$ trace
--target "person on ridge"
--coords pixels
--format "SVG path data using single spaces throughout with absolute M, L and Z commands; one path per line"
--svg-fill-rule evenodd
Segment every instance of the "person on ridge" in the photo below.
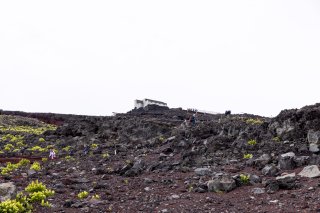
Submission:
M 87 155 L 89 151 L 90 147 L 87 145 L 85 145 L 84 148 L 84 155 Z
M 196 121 L 196 119 L 197 113 L 198 112 L 194 113 L 190 119 L 190 121 L 193 127 L 194 125 L 195 127 Z
M 50 149 L 49 156 L 50 159 L 52 160 L 56 158 L 56 155 L 54 150 L 52 149 Z

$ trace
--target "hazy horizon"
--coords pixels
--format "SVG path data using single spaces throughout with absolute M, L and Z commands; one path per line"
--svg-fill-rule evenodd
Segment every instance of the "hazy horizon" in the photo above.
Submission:
M 160 2 L 150 1 L 106 1 L 58 0 L 53 2 L 41 1 L 19 1 L 4 1 L 0 3 L 0 74 L 1 80 L 0 109 L 13 111 L 38 112 L 91 115 L 110 115 L 114 112 L 126 112 L 132 109 L 134 100 L 148 98 L 165 102 L 171 107 L 194 108 L 222 113 L 226 110 L 230 110 L 234 113 L 247 113 L 270 117 L 275 116 L 285 109 L 299 108 L 319 102 L 320 40 L 320 2 L 315 0 L 299 1 L 295 0 L 243 1 L 200 1 L 165 0 Z

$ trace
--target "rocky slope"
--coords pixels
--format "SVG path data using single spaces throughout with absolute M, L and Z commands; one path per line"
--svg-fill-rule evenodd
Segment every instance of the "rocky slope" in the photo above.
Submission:
M 142 110 L 134 110 L 125 114 L 108 117 L 65 115 L 1 111 L 0 120 L 0 130 L 1 166 L 5 167 L 7 162 L 16 162 L 24 158 L 40 162 L 41 168 L 38 172 L 28 167 L 19 168 L 1 176 L 0 183 L 12 182 L 17 188 L 17 192 L 23 190 L 31 181 L 38 180 L 57 193 L 47 200 L 52 204 L 51 208 L 34 205 L 34 212 L 251 212 L 320 212 L 319 196 L 319 173 L 317 166 L 320 161 L 319 155 L 320 125 L 320 103 L 299 109 L 282 111 L 276 118 L 268 118 L 246 114 L 236 115 L 212 115 L 198 114 L 196 125 L 184 125 L 184 120 L 189 118 L 192 113 L 179 109 L 171 109 L 152 107 Z M 57 159 L 47 161 L 41 158 L 48 157 L 49 148 L 54 148 L 57 152 Z M 87 198 L 81 199 L 76 195 L 84 190 L 90 194 Z

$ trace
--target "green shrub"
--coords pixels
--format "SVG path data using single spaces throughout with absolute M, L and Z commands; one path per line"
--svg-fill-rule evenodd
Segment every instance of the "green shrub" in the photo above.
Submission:
M 4 146 L 4 150 L 9 152 L 10 151 L 15 148 L 14 147 L 12 144 L 7 144 Z
M 278 137 L 273 137 L 272 140 L 276 142 L 280 142 L 280 138 Z
M 18 201 L 14 200 L 7 200 L 0 203 L 0 212 L 3 213 L 22 213 L 26 212 L 26 210 L 22 204 Z
M 20 166 L 18 167 L 25 166 L 26 166 L 30 164 L 30 160 L 26 159 L 21 159 L 18 164 Z
M 71 146 L 66 146 L 68 147 L 63 147 L 65 148 L 61 149 L 67 152 L 71 149 Z
M 39 140 L 37 141 L 41 142 L 45 142 L 45 139 L 43 138 L 39 138 Z
M 256 140 L 252 140 L 254 139 L 250 140 L 246 143 L 248 143 L 248 145 L 252 145 L 252 146 L 257 144 Z
M 65 159 L 68 161 L 75 160 L 75 158 L 72 158 L 74 157 L 67 155 L 69 156 L 65 156 Z
M 30 193 L 45 191 L 47 189 L 45 185 L 37 180 L 36 181 L 32 181 L 25 189 L 25 191 L 29 192 Z
M 40 191 L 39 192 L 35 192 L 31 194 L 30 195 L 30 202 L 41 202 L 41 201 L 46 199 L 47 198 L 44 192 Z
M 30 192 L 29 193 L 26 197 L 25 192 L 21 192 L 17 194 L 16 199 L 11 200 L 7 200 L 3 202 L 0 203 L 0 213 L 30 213 L 33 208 L 32 203 L 36 202 L 40 203 L 41 206 L 46 207 L 51 207 L 50 203 L 44 199 L 48 197 L 53 195 L 54 191 L 47 189 L 46 188 L 43 184 L 38 182 L 38 179 L 37 181 L 30 183 L 25 189 L 26 192 Z
M 248 184 L 250 180 L 250 175 L 248 175 L 240 174 L 240 180 L 242 184 Z
M 35 162 L 31 165 L 30 169 L 32 169 L 36 171 L 40 171 L 41 169 L 40 163 L 36 161 L 37 162 Z
M 92 199 L 98 199 L 96 200 L 100 199 L 100 196 L 98 194 L 96 194 L 92 196 Z
M 94 149 L 98 148 L 98 144 L 91 144 L 91 148 Z
M 26 210 L 26 212 L 31 212 L 31 211 L 33 208 L 31 204 L 29 202 L 29 198 L 21 192 L 16 195 L 16 199 L 15 199 L 16 201 L 21 203 L 24 207 Z
M 105 158 L 109 158 L 110 157 L 108 153 L 105 153 L 101 155 L 103 156 L 101 157 Z
M 81 192 L 77 195 L 79 199 L 83 199 L 88 197 L 89 193 L 87 191 L 83 191 Z
M 48 150 L 54 148 L 54 145 L 49 145 L 45 148 Z
M 7 166 L 1 169 L 1 174 L 3 175 L 7 175 L 13 171 L 14 170 L 18 168 L 18 165 L 17 164 L 13 164 L 10 162 L 9 162 L 5 165 Z
M 28 150 L 35 151 L 42 152 L 49 151 L 45 148 L 43 148 L 39 146 L 35 146 L 31 148 Z
M 244 154 L 243 158 L 246 159 L 250 159 L 254 156 L 251 154 Z
M 27 146 L 21 141 L 17 142 L 16 145 L 17 147 L 21 148 L 25 146 Z
M 26 159 L 23 159 L 18 162 L 20 163 L 15 164 L 11 164 L 13 163 L 9 162 L 5 165 L 7 166 L 1 169 L 1 174 L 3 175 L 7 175 L 13 171 L 19 168 L 20 167 L 28 165 L 30 162 L 30 161 Z
M 164 142 L 165 140 L 166 139 L 162 136 L 160 136 L 159 139 L 160 142 Z
M 44 133 L 45 131 L 49 130 L 53 130 L 53 131 L 57 129 L 57 126 L 51 125 L 47 125 L 43 127 L 21 126 L 0 126 L 0 131 L 8 133 L 24 133 L 29 134 L 40 135 Z
M 48 201 L 42 200 L 41 202 L 41 206 L 46 207 L 51 207 L 51 205 Z

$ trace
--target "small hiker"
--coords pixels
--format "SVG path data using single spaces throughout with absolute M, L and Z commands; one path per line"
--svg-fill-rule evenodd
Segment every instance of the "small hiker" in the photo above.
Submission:
M 193 127 L 194 125 L 195 127 L 196 121 L 196 120 L 197 112 L 195 113 L 191 116 L 190 121 Z
M 225 110 L 225 116 L 227 116 L 231 115 L 231 110 L 227 110 L 226 112 Z
M 56 158 L 56 155 L 54 150 L 52 149 L 50 149 L 49 156 L 50 159 L 52 160 Z
M 89 151 L 89 146 L 85 145 L 84 150 L 84 155 L 87 155 Z

